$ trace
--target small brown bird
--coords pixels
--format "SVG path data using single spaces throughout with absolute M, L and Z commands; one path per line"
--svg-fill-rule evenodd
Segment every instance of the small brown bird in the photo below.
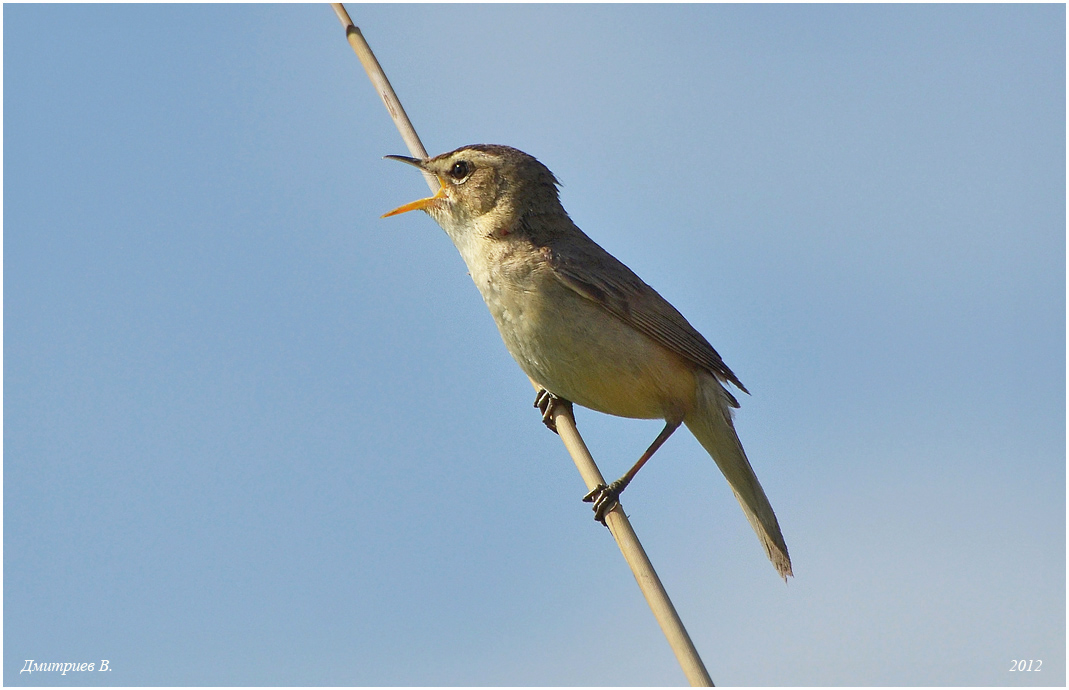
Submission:
M 601 520 L 636 473 L 681 424 L 685 424 L 720 467 L 780 576 L 792 575 L 790 559 L 776 516 L 746 456 L 732 423 L 732 410 L 739 402 L 724 386 L 729 383 L 746 393 L 744 386 L 708 342 L 670 303 L 574 225 L 559 200 L 558 183 L 551 171 L 533 157 L 509 146 L 473 145 L 423 160 L 401 156 L 388 156 L 435 175 L 442 185 L 436 195 L 399 207 L 383 217 L 423 209 L 444 229 L 460 252 L 497 325 L 508 350 L 526 374 L 542 389 L 536 401 L 548 426 L 552 407 L 560 399 L 622 418 L 665 419 L 665 428 L 630 470 L 613 484 L 596 488 L 583 499 L 594 503 L 595 517 Z

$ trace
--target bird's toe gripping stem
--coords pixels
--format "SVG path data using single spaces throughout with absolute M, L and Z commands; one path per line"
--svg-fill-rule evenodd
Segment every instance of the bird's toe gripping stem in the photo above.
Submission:
M 555 395 L 542 387 L 537 394 L 534 403 L 534 407 L 538 408 L 542 414 L 542 420 L 546 427 L 555 433 L 558 433 L 556 427 L 553 417 L 553 413 L 558 405 L 569 404 L 567 401 Z
M 583 497 L 584 502 L 593 503 L 594 519 L 607 527 L 605 518 L 606 514 L 619 504 L 619 496 L 627 484 L 621 480 L 617 480 L 608 485 L 600 484 Z

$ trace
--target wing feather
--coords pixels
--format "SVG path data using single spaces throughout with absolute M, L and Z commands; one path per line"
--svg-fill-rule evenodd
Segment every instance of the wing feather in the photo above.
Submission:
M 582 296 L 600 305 L 609 312 L 660 344 L 708 371 L 721 380 L 730 382 L 744 392 L 748 392 L 711 345 L 673 306 L 639 278 L 636 274 L 580 231 L 581 238 L 578 242 L 560 237 L 542 248 L 548 264 L 554 274 L 562 283 Z M 737 402 L 732 396 L 732 403 L 737 407 Z

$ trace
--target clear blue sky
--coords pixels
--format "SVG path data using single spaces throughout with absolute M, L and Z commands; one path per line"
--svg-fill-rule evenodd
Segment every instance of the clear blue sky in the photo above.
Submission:
M 427 193 L 414 170 L 380 157 L 406 151 L 328 6 L 4 6 L 4 681 L 6 685 L 681 684 L 684 679 L 608 533 L 592 521 L 581 480 L 557 438 L 540 425 L 529 383 L 509 357 L 454 247 L 424 214 L 380 220 L 379 214 Z M 1065 270 L 1065 6 L 489 6 L 350 6 L 432 153 L 475 142 L 511 144 L 538 157 L 563 180 L 562 200 L 577 224 L 671 300 L 712 343 L 751 391 L 738 414 L 738 429 L 783 525 L 797 578 L 780 582 L 716 467 L 687 432 L 675 435 L 627 491 L 624 504 L 717 683 L 732 685 L 1064 685 L 1066 641 Z M 616 419 L 579 409 L 578 423 L 606 475 L 619 475 L 658 433 L 659 423 Z M 109 674 L 18 674 L 25 661 L 111 663 Z M 1043 659 L 1041 673 L 1010 673 L 1018 658 Z

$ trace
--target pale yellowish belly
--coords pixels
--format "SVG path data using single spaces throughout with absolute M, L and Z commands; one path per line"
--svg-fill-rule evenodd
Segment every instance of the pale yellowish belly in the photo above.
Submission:
M 693 366 L 589 300 L 555 281 L 542 285 L 542 290 L 510 294 L 492 291 L 483 293 L 507 347 L 526 374 L 549 391 L 578 405 L 616 416 L 635 418 L 671 418 L 681 420 L 694 403 L 696 384 Z

